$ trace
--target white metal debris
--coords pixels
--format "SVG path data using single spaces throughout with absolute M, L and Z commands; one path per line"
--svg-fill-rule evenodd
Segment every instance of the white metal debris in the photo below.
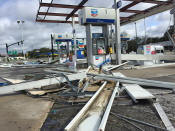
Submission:
M 24 82 L 25 80 L 16 79 L 4 78 L 2 78 L 14 84 L 16 84 Z
M 166 128 L 170 131 L 175 131 L 175 129 L 170 121 L 167 116 L 163 109 L 159 103 L 153 103 L 153 105 L 158 113 Z
M 116 69 L 122 66 L 127 64 L 129 62 L 124 62 L 126 63 L 123 63 L 119 65 L 114 65 L 104 66 L 103 69 L 107 71 L 111 71 Z
M 61 77 L 57 77 L 57 78 L 44 79 L 36 81 L 29 82 L 12 85 L 6 86 L 0 88 L 0 95 L 2 95 L 17 92 L 15 91 L 27 90 L 36 88 L 40 88 L 44 86 L 47 86 L 55 84 L 59 84 L 61 82 L 66 82 L 66 80 Z M 80 73 L 68 75 L 66 76 L 68 77 L 70 81 L 76 80 L 80 80 L 79 79 L 86 76 L 85 73 L 86 72 L 82 72 Z
M 124 88 L 129 95 L 134 101 L 135 102 L 137 103 L 137 100 L 146 99 L 155 99 L 155 96 L 154 96 L 148 91 L 144 89 L 140 86 L 135 84 L 123 84 Z
M 116 95 L 117 92 L 118 94 L 119 86 L 119 82 L 117 82 L 116 87 L 115 87 L 111 97 L 109 101 L 105 112 L 102 119 L 98 130 L 101 131 L 105 131 L 105 127 L 107 123 L 108 117 L 110 113 L 110 111 L 112 107 L 112 105 Z
M 135 54 L 123 54 L 121 56 L 123 61 L 124 60 L 175 60 L 175 55 L 149 55 Z M 115 55 L 112 55 L 112 59 L 115 59 Z
M 100 123 L 98 122 L 99 120 L 99 118 L 101 114 L 101 112 L 91 112 L 89 116 L 90 117 L 88 117 L 84 120 L 82 120 L 83 117 L 87 112 L 97 98 L 105 87 L 107 83 L 108 82 L 104 82 L 102 86 L 99 89 L 94 95 L 86 104 L 80 111 L 73 119 L 65 128 L 64 130 L 67 131 L 71 131 L 76 129 L 78 131 L 83 131 L 88 128 L 89 129 L 91 129 L 91 131 L 96 131 L 98 128 Z M 92 120 L 95 121 L 95 122 L 90 121 Z M 88 125 L 90 126 L 87 126 Z M 82 129 L 84 130 L 81 130 Z
M 175 89 L 175 83 L 169 82 L 158 81 L 152 80 L 143 79 L 130 77 L 123 77 L 117 76 L 105 75 L 97 74 L 87 73 L 87 75 L 93 77 L 94 79 L 101 80 L 110 80 L 118 82 L 116 81 L 118 81 L 122 83 L 136 84 L 140 85 L 149 86 L 158 87 L 168 89 Z

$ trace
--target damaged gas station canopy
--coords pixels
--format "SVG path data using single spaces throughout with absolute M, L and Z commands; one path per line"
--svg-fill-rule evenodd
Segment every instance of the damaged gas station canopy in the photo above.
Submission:
M 78 17 L 77 11 L 83 8 L 84 7 L 97 7 L 108 8 L 112 8 L 114 1 L 112 0 L 108 0 L 104 2 L 99 0 L 93 1 L 94 0 L 90 0 L 74 1 L 75 2 L 70 1 L 58 2 L 53 0 L 47 1 L 42 0 L 39 4 L 39 8 L 36 17 L 36 22 L 53 23 L 73 23 L 70 20 L 71 17 Z M 122 6 L 120 9 L 121 15 L 120 19 L 121 25 L 123 25 L 139 20 L 144 18 L 173 8 L 173 0 L 166 0 L 162 1 L 154 0 L 123 0 L 122 2 Z M 70 3 L 76 3 L 71 5 Z M 76 23 L 80 23 L 77 20 Z M 98 7 L 97 5 L 98 2 Z

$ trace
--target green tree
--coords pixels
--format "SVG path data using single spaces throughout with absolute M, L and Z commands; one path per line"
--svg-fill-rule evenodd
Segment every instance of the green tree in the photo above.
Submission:
M 129 41 L 128 42 L 128 48 L 127 53 L 131 52 L 132 51 L 136 52 L 139 45 L 144 45 L 145 43 L 148 44 L 152 43 L 156 43 L 165 41 L 169 41 L 167 33 L 165 32 L 163 36 L 161 37 L 148 37 L 146 40 L 146 42 L 145 42 L 145 38 L 137 37 L 137 40 L 136 38 L 132 39 Z M 168 31 L 169 31 L 169 32 L 172 37 L 173 32 L 174 34 L 173 27 L 174 26 L 171 26 Z
M 38 58 L 39 56 L 39 54 L 44 54 L 42 53 L 48 54 L 46 53 L 51 53 L 51 50 L 48 48 L 42 48 L 38 49 L 35 49 L 31 51 L 28 51 L 28 54 L 29 58 Z M 54 52 L 56 52 L 58 51 L 54 49 Z
M 138 47 L 138 43 L 141 39 L 142 38 L 137 38 L 139 37 L 133 39 L 129 41 L 128 42 L 128 48 L 127 53 L 131 52 L 132 51 L 136 52 Z

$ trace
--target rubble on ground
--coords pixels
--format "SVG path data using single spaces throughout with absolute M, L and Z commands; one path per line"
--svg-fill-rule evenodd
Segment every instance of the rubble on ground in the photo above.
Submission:
M 93 130 L 130 130 L 169 130 L 174 131 L 175 122 L 175 118 L 166 113 L 170 111 L 165 108 L 173 108 L 171 110 L 172 112 L 174 105 L 171 107 L 165 107 L 167 106 L 161 103 L 166 100 L 164 99 L 165 95 L 169 95 L 174 96 L 173 90 L 175 86 L 173 82 L 164 82 L 153 80 L 139 79 L 132 77 L 128 77 L 120 73 L 115 72 L 120 65 L 114 68 L 110 67 L 103 68 L 103 67 L 98 68 L 91 66 L 86 70 L 83 70 L 79 72 L 76 72 L 60 70 L 44 69 L 47 73 L 44 77 L 38 80 L 32 80 L 37 76 L 30 74 L 23 75 L 25 80 L 5 79 L 6 81 L 10 82 L 9 85 L 4 86 L 0 88 L 0 94 L 3 95 L 21 91 L 25 91 L 26 96 L 32 97 L 36 99 L 46 99 L 53 102 L 53 106 L 48 114 L 46 119 L 41 128 L 41 130 L 67 130 L 65 131 L 86 129 Z M 94 126 L 92 126 L 91 120 L 92 118 Z M 163 83 L 159 85 L 155 83 Z M 120 80 L 125 78 L 125 81 Z M 100 76 L 100 79 L 96 78 Z M 139 83 L 140 80 L 143 83 Z M 126 64 L 122 64 L 122 66 Z

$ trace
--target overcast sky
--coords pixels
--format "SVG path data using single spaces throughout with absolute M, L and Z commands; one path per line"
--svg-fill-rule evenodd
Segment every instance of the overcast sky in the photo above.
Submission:
M 68 34 L 72 32 L 72 28 L 70 24 L 56 24 L 40 23 L 36 23 L 35 20 L 37 12 L 39 5 L 39 0 L 0 0 L 0 53 L 5 53 L 5 43 L 13 43 L 21 40 L 21 28 L 23 28 L 23 33 L 25 42 L 24 43 L 25 51 L 42 47 L 50 47 L 50 33 L 57 33 Z M 167 28 L 169 24 L 170 20 L 170 16 L 169 11 L 149 17 L 145 19 L 146 23 L 146 34 L 149 36 L 162 36 Z M 91 0 L 85 5 L 87 6 L 106 7 L 110 8 L 113 4 L 113 0 Z M 121 27 L 121 32 L 126 31 L 131 37 L 135 37 L 135 25 L 136 24 L 132 23 Z M 139 20 L 141 21 L 137 21 L 137 30 L 139 36 L 144 36 L 145 32 L 144 27 L 144 20 Z M 55 2 L 53 3 L 70 4 L 77 4 L 82 0 L 52 0 Z M 76 31 L 78 37 L 84 36 L 84 32 L 85 30 L 83 26 L 76 25 Z M 152 6 L 152 4 L 139 4 L 131 9 L 144 9 Z M 72 10 L 59 9 L 51 8 L 49 12 L 64 12 L 68 13 Z M 22 25 L 17 24 L 17 20 L 23 20 L 26 22 Z M 10 50 L 16 49 L 17 51 L 21 49 L 17 46 L 13 46 Z M 60 17 L 46 17 L 46 19 L 60 19 Z M 41 9 L 41 11 L 46 11 L 47 9 L 46 7 Z M 120 13 L 123 16 L 131 15 L 129 14 Z M 129 3 L 131 2 L 123 2 L 123 6 Z M 45 2 L 50 2 L 50 0 L 42 0 Z

